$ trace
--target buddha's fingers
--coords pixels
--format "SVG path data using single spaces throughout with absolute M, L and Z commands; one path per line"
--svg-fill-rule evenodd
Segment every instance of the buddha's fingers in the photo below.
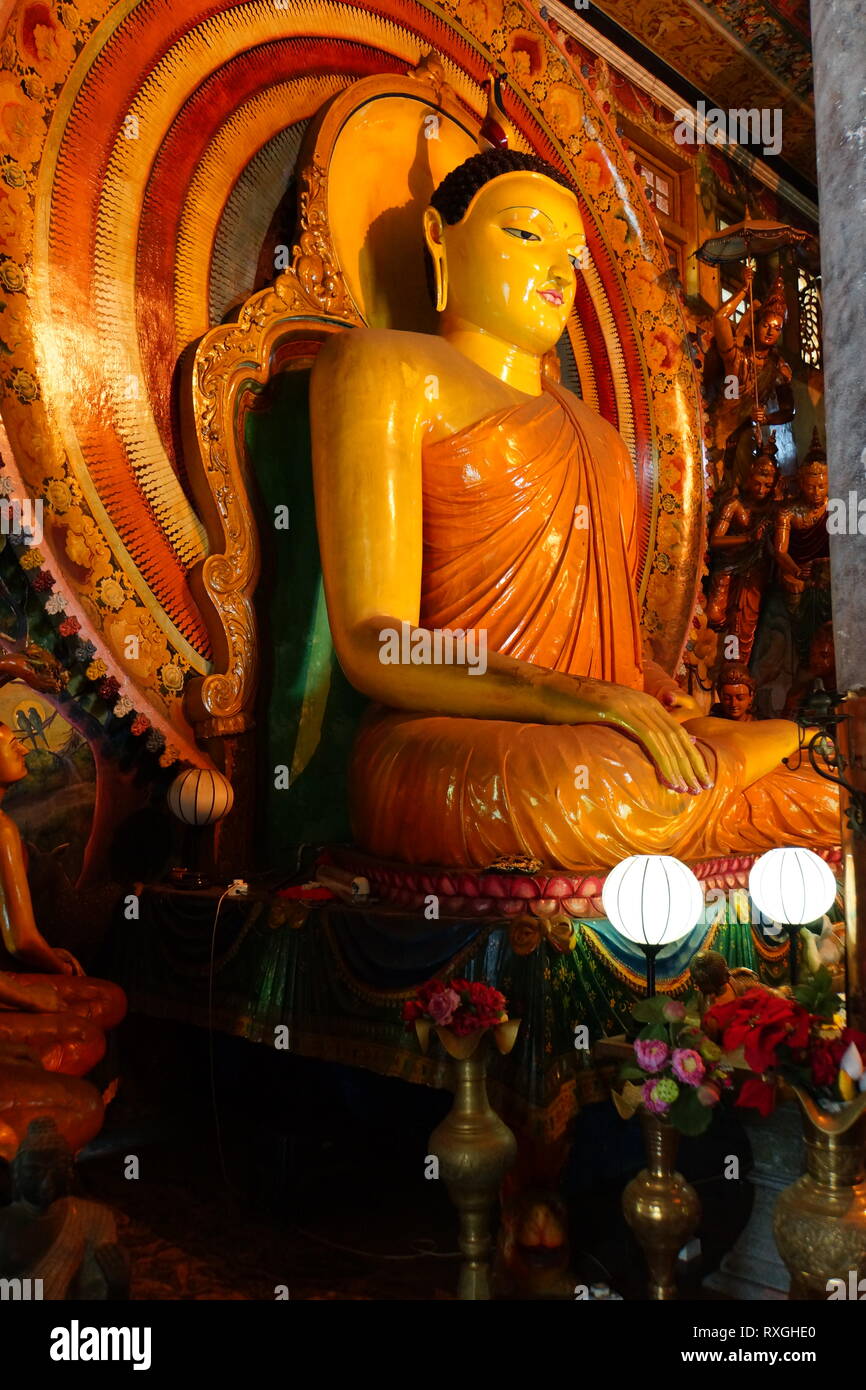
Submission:
M 670 715 L 664 715 L 664 726 L 672 756 L 680 778 L 679 790 L 684 788 L 695 795 L 712 784 L 705 761 L 694 741 L 678 722 Z
M 689 760 L 682 756 L 682 749 L 678 746 L 665 722 L 650 715 L 644 729 L 640 731 L 629 730 L 638 740 L 653 763 L 660 781 L 674 791 L 697 794 L 701 789 L 696 776 L 692 771 Z
M 709 769 L 705 758 L 694 739 L 682 726 L 678 726 L 678 734 L 680 742 L 685 749 L 691 766 L 698 778 L 703 789 L 710 789 L 714 784 L 713 777 Z

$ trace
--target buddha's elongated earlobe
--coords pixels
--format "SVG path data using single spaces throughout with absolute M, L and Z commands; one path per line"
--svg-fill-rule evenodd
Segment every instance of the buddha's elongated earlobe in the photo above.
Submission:
M 441 216 L 437 210 L 429 206 L 424 212 L 424 230 L 426 246 L 432 260 L 435 288 L 435 307 L 437 312 L 442 312 L 446 306 L 448 286 L 447 266 L 443 239 L 443 225 Z
M 440 245 L 432 253 L 436 293 L 435 304 L 436 311 L 441 313 L 445 308 L 447 300 L 447 291 L 448 287 L 447 270 L 444 248 Z

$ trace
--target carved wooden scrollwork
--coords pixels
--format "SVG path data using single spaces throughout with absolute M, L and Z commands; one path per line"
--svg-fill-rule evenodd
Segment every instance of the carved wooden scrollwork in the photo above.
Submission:
M 186 396 L 185 450 L 210 544 L 210 553 L 190 575 L 191 585 L 207 619 L 214 650 L 212 673 L 188 683 L 186 695 L 186 711 L 200 737 L 226 736 L 250 728 L 258 673 L 258 638 L 253 599 L 259 575 L 260 550 L 243 445 L 242 422 L 245 396 L 268 381 L 276 348 L 295 335 L 320 339 L 330 333 L 362 322 L 334 259 L 326 218 L 327 174 L 314 157 L 301 175 L 300 232 L 289 269 L 279 275 L 272 286 L 246 300 L 236 323 L 219 326 L 203 337 L 195 354 Z

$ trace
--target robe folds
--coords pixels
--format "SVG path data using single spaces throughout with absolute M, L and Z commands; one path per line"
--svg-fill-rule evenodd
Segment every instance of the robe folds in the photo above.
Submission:
M 746 788 L 742 756 L 724 739 L 700 742 L 715 786 L 695 797 L 663 787 L 649 758 L 635 741 L 609 726 L 532 724 L 389 710 L 376 706 L 366 715 L 354 747 L 350 778 L 354 834 L 359 845 L 380 857 L 415 864 L 483 868 L 502 855 L 529 854 L 549 866 L 575 871 L 609 867 L 632 853 L 668 853 L 688 861 L 732 854 L 751 854 L 789 843 L 827 849 L 839 843 L 838 791 L 804 765 L 796 772 L 783 766 Z M 593 411 L 558 388 L 549 387 L 539 396 L 501 410 L 423 450 L 424 539 L 420 624 L 427 629 L 472 629 L 486 633 L 487 648 L 566 674 L 644 689 L 637 595 L 637 489 L 632 465 L 620 435 Z

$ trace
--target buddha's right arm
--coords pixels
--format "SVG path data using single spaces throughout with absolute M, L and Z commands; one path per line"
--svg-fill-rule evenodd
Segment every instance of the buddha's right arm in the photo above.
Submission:
M 419 626 L 422 565 L 422 442 L 431 421 L 430 404 L 425 395 L 426 367 L 392 355 L 389 336 L 355 330 L 335 336 L 322 350 L 312 373 L 310 400 L 317 524 L 328 613 L 336 652 L 347 678 L 364 695 L 389 707 L 426 713 L 549 724 L 609 723 L 631 734 L 643 745 L 667 782 L 696 788 L 704 765 L 693 745 L 656 700 L 646 694 L 598 680 L 571 677 L 492 651 L 474 647 L 474 663 L 403 659 L 435 651 L 434 637 Z
M 6 951 L 23 965 L 55 973 L 63 973 L 63 966 L 41 934 L 34 919 L 20 835 L 13 822 L 5 814 L 0 814 L 0 939 Z

